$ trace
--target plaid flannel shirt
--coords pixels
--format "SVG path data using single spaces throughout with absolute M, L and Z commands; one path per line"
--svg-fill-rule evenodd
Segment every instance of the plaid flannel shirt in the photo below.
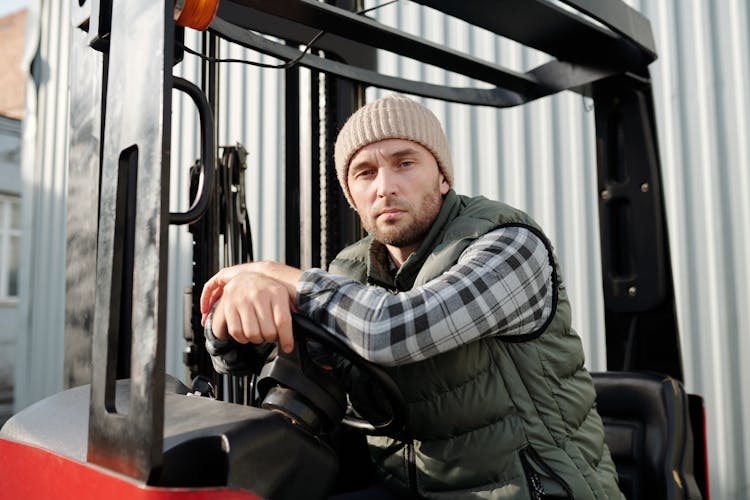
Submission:
M 540 238 L 526 227 L 510 226 L 495 230 L 477 239 L 462 253 L 457 263 L 440 276 L 409 291 L 395 292 L 376 286 L 371 286 L 317 269 L 305 271 L 297 284 L 297 304 L 300 312 L 317 322 L 364 358 L 378 364 L 391 366 L 419 361 L 487 336 L 518 336 L 532 334 L 544 326 L 553 309 L 553 264 L 547 248 Z

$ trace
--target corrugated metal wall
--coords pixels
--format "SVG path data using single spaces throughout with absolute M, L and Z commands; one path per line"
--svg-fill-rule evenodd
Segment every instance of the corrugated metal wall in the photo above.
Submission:
M 678 314 L 683 340 L 683 355 L 688 389 L 705 395 L 713 498 L 748 498 L 750 494 L 750 429 L 746 426 L 750 420 L 750 305 L 750 267 L 746 259 L 750 252 L 750 152 L 748 148 L 750 120 L 750 38 L 750 9 L 745 0 L 671 2 L 653 0 L 638 6 L 652 21 L 660 57 L 653 67 L 660 141 L 676 289 Z
M 750 434 L 743 424 L 750 419 L 750 338 L 746 332 L 750 323 L 750 263 L 750 186 L 748 132 L 750 125 L 749 7 L 744 0 L 686 1 L 645 0 L 628 2 L 651 19 L 660 56 L 652 68 L 675 281 L 688 389 L 706 396 L 713 499 L 743 499 L 750 496 Z M 589 369 L 604 369 L 603 320 L 599 267 L 597 199 L 591 103 L 573 94 L 538 101 L 522 109 L 499 111 L 425 101 L 443 121 L 453 148 L 457 190 L 469 194 L 484 194 L 524 208 L 541 222 L 558 249 L 574 308 L 574 323 L 585 343 Z M 23 151 L 26 201 L 28 273 L 21 296 L 26 310 L 26 335 L 19 336 L 18 402 L 20 407 L 61 388 L 63 254 L 63 171 L 67 138 L 65 133 L 68 29 L 67 2 L 43 1 L 37 28 L 41 33 L 39 49 L 43 78 L 35 102 L 38 124 L 26 124 L 26 134 L 38 133 L 33 152 Z M 276 223 L 283 218 L 283 128 L 280 96 L 283 91 L 283 76 L 279 71 L 229 64 L 223 65 L 221 143 L 242 143 L 249 150 L 247 189 L 257 258 L 283 258 L 283 240 Z M 454 21 L 445 21 L 428 10 L 404 2 L 383 8 L 376 14 L 383 22 L 521 70 L 538 65 L 545 57 Z M 190 242 L 183 227 L 171 229 L 168 370 L 181 376 L 182 289 L 190 282 Z M 175 93 L 172 189 L 172 210 L 187 207 L 186 171 L 198 153 L 197 116 L 188 100 Z M 464 84 L 460 79 L 384 54 L 380 66 L 388 72 L 431 81 Z M 200 75 L 195 58 L 188 56 L 175 72 L 197 82 Z M 223 46 L 221 56 L 261 59 L 242 48 Z M 197 48 L 200 37 L 189 34 L 187 44 Z

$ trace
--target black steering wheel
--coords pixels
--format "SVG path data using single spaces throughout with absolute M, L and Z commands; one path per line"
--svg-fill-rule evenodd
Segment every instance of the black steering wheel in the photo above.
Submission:
M 265 408 L 280 411 L 296 422 L 306 427 L 313 432 L 330 431 L 339 422 L 351 428 L 373 435 L 396 435 L 404 429 L 407 421 L 407 405 L 401 392 L 393 380 L 381 367 L 363 359 L 338 339 L 304 316 L 293 313 L 293 327 L 295 343 L 293 352 L 285 353 L 279 349 L 268 358 L 260 373 L 257 387 Z M 362 405 L 363 396 L 361 388 L 363 384 L 367 386 L 364 399 L 370 399 L 369 404 Z M 349 380 L 340 380 L 349 377 L 356 372 L 356 378 Z M 352 383 L 353 379 L 357 381 L 357 388 Z M 346 372 L 348 376 L 342 378 L 342 372 Z

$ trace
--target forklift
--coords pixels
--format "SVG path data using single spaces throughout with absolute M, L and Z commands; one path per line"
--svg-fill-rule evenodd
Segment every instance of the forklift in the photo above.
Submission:
M 241 145 L 217 147 L 219 68 L 218 42 L 229 42 L 278 59 L 285 74 L 285 239 L 287 264 L 301 265 L 301 189 L 309 189 L 313 208 L 304 223 L 314 228 L 306 247 L 323 268 L 338 250 L 358 239 L 362 231 L 338 189 L 332 162 L 334 136 L 347 117 L 362 104 L 368 87 L 474 106 L 511 108 L 562 92 L 576 92 L 594 102 L 607 371 L 593 374 L 606 438 L 620 477 L 620 487 L 628 499 L 709 499 L 703 398 L 685 392 L 649 65 L 658 57 L 649 20 L 619 0 L 476 0 L 469 2 L 418 0 L 412 1 L 549 55 L 552 60 L 525 72 L 517 72 L 387 26 L 369 17 L 359 0 L 70 0 L 73 25 L 68 212 L 68 255 L 66 281 L 66 345 L 82 346 L 76 354 L 90 360 L 90 383 L 76 386 L 76 376 L 68 376 L 65 390 L 16 413 L 0 430 L 0 494 L 3 498 L 268 499 L 327 498 L 361 484 L 347 480 L 358 471 L 332 442 L 336 432 L 397 435 L 410 418 L 399 388 L 381 368 L 362 359 L 307 318 L 294 316 L 295 350 L 290 353 L 252 347 L 247 375 L 216 374 L 205 349 L 198 300 L 204 282 L 222 267 L 253 260 L 251 231 L 243 192 L 246 152 Z M 187 225 L 194 241 L 193 286 L 185 292 L 185 382 L 165 374 L 168 226 Z M 191 207 L 185 212 L 169 212 L 173 89 L 186 94 L 196 106 L 200 120 L 200 156 L 191 167 Z M 390 51 L 483 83 L 483 87 L 452 87 L 386 75 L 377 70 L 376 50 Z M 317 361 L 320 350 L 331 352 L 371 378 L 375 412 L 356 406 L 345 383 Z M 300 151 L 300 66 L 314 72 L 310 95 L 312 151 Z M 196 83 L 172 74 L 187 52 L 202 61 L 201 81 Z M 312 187 L 300 183 L 300 155 L 312 155 Z M 184 44 L 186 29 L 202 33 L 200 52 Z

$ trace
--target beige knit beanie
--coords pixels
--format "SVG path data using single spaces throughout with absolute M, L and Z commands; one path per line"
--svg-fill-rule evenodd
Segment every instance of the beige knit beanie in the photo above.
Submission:
M 453 185 L 453 171 L 447 138 L 437 117 L 425 106 L 400 94 L 392 93 L 382 98 L 367 104 L 351 115 L 338 134 L 335 146 L 335 164 L 337 175 L 343 191 L 350 205 L 354 206 L 348 187 L 347 178 L 350 160 L 358 150 L 367 145 L 385 139 L 404 139 L 416 142 L 428 149 L 434 156 L 449 185 Z

